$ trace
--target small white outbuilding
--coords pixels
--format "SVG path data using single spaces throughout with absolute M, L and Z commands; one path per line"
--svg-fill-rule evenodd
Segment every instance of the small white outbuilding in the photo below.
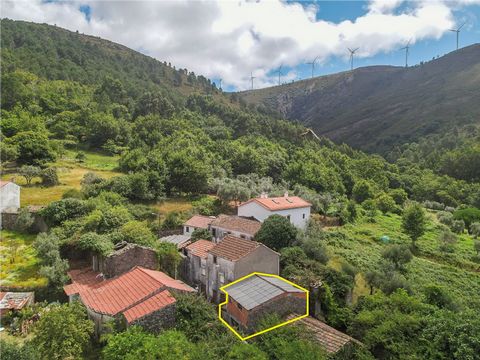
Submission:
M 11 181 L 0 181 L 0 213 L 8 209 L 16 209 L 20 208 L 20 186 Z

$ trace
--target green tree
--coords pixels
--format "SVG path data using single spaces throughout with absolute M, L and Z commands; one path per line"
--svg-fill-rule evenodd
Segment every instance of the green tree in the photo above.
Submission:
M 19 171 L 18 171 L 21 176 L 25 177 L 25 178 L 27 185 L 31 185 L 32 180 L 36 177 L 39 177 L 41 174 L 41 170 L 39 167 L 35 166 L 27 165 L 23 165 L 25 166 L 20 167 Z
M 154 343 L 156 340 L 155 336 L 142 330 L 142 328 L 137 326 L 131 326 L 126 331 L 107 336 L 107 345 L 102 349 L 103 360 L 118 360 L 143 358 L 146 356 L 145 349 L 150 348 L 150 344 Z M 153 353 L 148 355 L 153 356 Z
M 119 230 L 124 240 L 130 243 L 135 243 L 140 245 L 149 246 L 153 246 L 155 242 L 155 236 L 149 228 L 147 222 L 143 222 L 134 220 L 131 220 L 121 226 L 120 230 Z
M 454 233 L 461 234 L 464 232 L 465 228 L 465 224 L 464 220 L 455 220 L 452 222 L 451 229 Z
M 41 359 L 83 359 L 82 355 L 89 345 L 90 341 L 90 337 L 93 333 L 94 325 L 92 321 L 88 319 L 84 306 L 75 302 L 75 303 L 59 305 L 51 305 L 49 311 L 44 311 L 38 322 L 34 328 L 34 336 L 32 340 L 32 344 Z
M 54 161 L 56 157 L 55 153 L 50 145 L 50 142 L 46 134 L 41 132 L 27 131 L 16 134 L 13 138 L 14 143 L 17 145 L 18 153 L 18 163 L 22 164 L 37 165 L 42 165 L 48 162 Z
M 374 194 L 373 189 L 371 183 L 365 180 L 359 180 L 361 181 L 356 182 L 352 190 L 352 196 L 355 201 L 360 204 L 364 202 L 365 200 L 373 198 Z
M 383 193 L 375 199 L 376 205 L 379 210 L 383 213 L 385 214 L 389 212 L 394 212 L 396 209 L 396 204 L 393 198 L 389 195 L 385 193 Z
M 77 152 L 77 153 L 75 157 L 75 160 L 80 163 L 84 163 L 86 160 L 86 156 L 85 152 L 81 151 Z
M 467 228 L 468 229 L 472 223 L 477 222 L 475 221 L 480 221 L 480 209 L 471 207 L 472 208 L 467 208 L 456 210 L 453 215 L 454 219 L 457 220 L 462 220 Z
M 456 310 L 457 307 L 454 301 L 447 288 L 435 284 L 431 284 L 424 287 L 423 291 L 425 298 L 425 302 L 429 304 L 437 306 L 439 308 L 443 309 Z
M 407 192 L 403 189 L 401 188 L 397 188 L 399 189 L 394 189 L 389 191 L 389 194 L 393 199 L 397 205 L 402 206 L 404 205 L 408 198 Z
M 382 257 L 386 260 L 393 264 L 395 270 L 399 270 L 401 271 L 405 270 L 405 265 L 409 263 L 412 260 L 413 256 L 407 246 L 394 244 L 389 246 L 382 251 Z
M 416 242 L 424 233 L 426 229 L 426 218 L 424 209 L 420 205 L 416 203 L 412 203 L 406 207 L 403 213 L 402 218 L 402 228 L 405 233 L 411 238 L 413 246 L 416 247 Z
M 156 247 L 159 263 L 160 270 L 166 272 L 171 276 L 175 278 L 177 277 L 177 268 L 181 261 L 181 257 L 175 244 L 160 242 Z
M 212 235 L 208 229 L 196 228 L 192 233 L 190 240 L 191 241 L 193 242 L 200 239 L 210 240 L 212 237 Z
M 255 240 L 264 244 L 268 247 L 278 251 L 285 247 L 291 246 L 297 237 L 297 230 L 288 218 L 276 214 L 270 216 L 263 222 L 261 227 L 255 236 Z

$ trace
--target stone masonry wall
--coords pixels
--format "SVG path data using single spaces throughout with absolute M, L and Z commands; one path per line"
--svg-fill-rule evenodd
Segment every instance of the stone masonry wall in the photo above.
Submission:
M 158 268 L 158 260 L 156 252 L 153 249 L 134 244 L 128 244 L 123 248 L 102 259 L 102 264 L 100 264 L 100 269 L 107 278 L 115 277 L 124 273 L 136 266 L 141 266 L 148 269 L 157 270 Z
M 155 312 L 149 314 L 145 316 L 130 323 L 130 326 L 139 325 L 147 331 L 154 333 L 158 333 L 163 330 L 175 327 L 175 316 L 176 308 L 175 304 L 171 304 Z
M 287 316 L 294 313 L 302 315 L 306 313 L 306 294 L 302 292 L 303 296 L 302 298 L 300 294 L 287 294 L 272 300 L 256 308 L 249 311 L 247 325 L 249 333 L 254 331 L 258 325 L 259 321 L 267 315 L 276 314 L 283 319 Z

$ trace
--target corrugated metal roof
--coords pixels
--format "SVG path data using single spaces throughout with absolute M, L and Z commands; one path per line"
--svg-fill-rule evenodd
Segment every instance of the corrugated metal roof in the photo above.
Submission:
M 246 309 L 250 310 L 284 293 L 292 293 L 305 292 L 302 290 L 297 288 L 278 278 L 274 277 L 254 275 L 227 287 L 226 291 L 228 295 Z
M 189 241 L 192 235 L 176 234 L 175 235 L 171 235 L 163 237 L 158 240 L 161 242 L 165 242 L 175 244 L 179 249 L 185 246 Z

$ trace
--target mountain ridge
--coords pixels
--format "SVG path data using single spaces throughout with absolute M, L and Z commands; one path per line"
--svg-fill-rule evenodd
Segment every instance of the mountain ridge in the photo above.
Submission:
M 337 142 L 345 142 L 350 145 L 363 150 L 383 153 L 390 150 L 393 146 L 416 140 L 423 136 L 450 128 L 455 125 L 461 125 L 475 122 L 480 114 L 480 105 L 475 103 L 480 97 L 480 44 L 474 44 L 428 62 L 407 68 L 385 65 L 366 67 L 269 88 L 238 93 L 246 102 L 265 107 L 269 111 L 277 110 L 284 118 L 300 121 L 303 125 L 310 127 L 320 135 L 326 136 Z

